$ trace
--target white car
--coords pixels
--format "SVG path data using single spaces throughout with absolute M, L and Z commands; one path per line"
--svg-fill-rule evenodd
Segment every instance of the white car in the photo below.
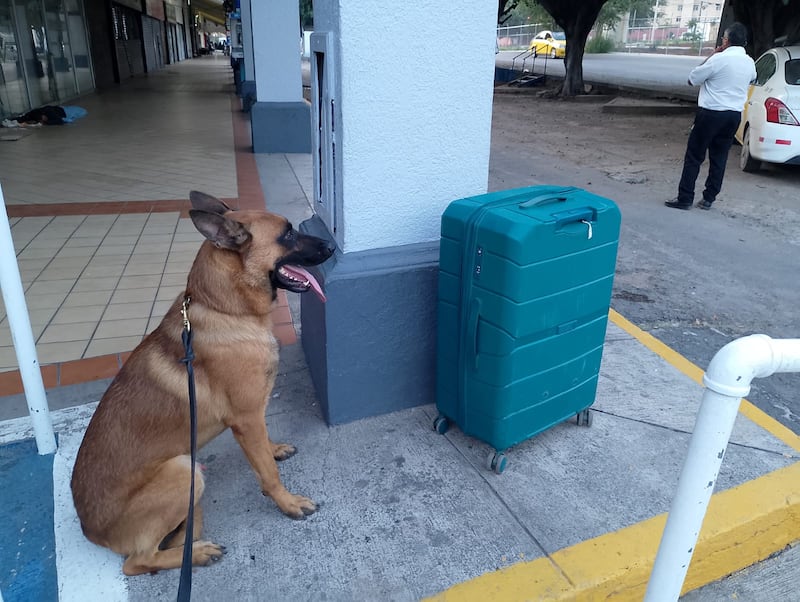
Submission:
M 750 87 L 736 138 L 741 144 L 740 167 L 747 172 L 759 171 L 762 162 L 785 164 L 800 164 L 800 46 L 786 46 L 769 49 L 756 62 L 757 78 Z

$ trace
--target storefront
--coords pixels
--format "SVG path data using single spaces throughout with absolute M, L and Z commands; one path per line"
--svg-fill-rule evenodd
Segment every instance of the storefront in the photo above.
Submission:
M 84 13 L 81 0 L 0 0 L 0 117 L 14 115 L 45 104 L 61 104 L 95 88 Z

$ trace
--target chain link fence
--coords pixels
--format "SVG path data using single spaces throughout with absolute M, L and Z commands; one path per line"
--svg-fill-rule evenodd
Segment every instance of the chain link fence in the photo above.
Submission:
M 653 23 L 652 19 L 637 19 L 625 24 L 620 23 L 617 28 L 604 32 L 603 37 L 612 40 L 617 51 L 654 52 L 684 54 L 697 54 L 713 48 L 720 22 L 710 18 L 699 22 L 692 31 L 684 26 Z M 543 24 L 527 24 L 529 25 L 497 26 L 497 51 L 519 51 L 526 50 L 534 36 L 541 31 L 550 28 Z M 590 41 L 597 32 L 593 30 L 589 36 Z
M 497 29 L 497 45 L 499 50 L 520 50 L 527 49 L 533 37 L 540 31 L 548 28 L 539 24 L 534 24 L 530 25 L 508 26 L 499 26 Z

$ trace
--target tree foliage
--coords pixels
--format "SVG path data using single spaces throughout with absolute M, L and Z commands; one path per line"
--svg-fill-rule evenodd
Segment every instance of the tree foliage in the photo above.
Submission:
M 596 24 L 599 31 L 614 30 L 623 17 L 627 13 L 636 14 L 638 18 L 647 18 L 653 15 L 653 8 L 656 0 L 608 0 L 602 7 L 598 16 Z
M 519 4 L 520 0 L 498 0 L 498 11 L 497 22 L 499 26 L 507 22 L 512 16 L 514 11 Z
M 302 29 L 313 29 L 313 0 L 300 0 L 299 4 L 300 14 L 300 23 Z

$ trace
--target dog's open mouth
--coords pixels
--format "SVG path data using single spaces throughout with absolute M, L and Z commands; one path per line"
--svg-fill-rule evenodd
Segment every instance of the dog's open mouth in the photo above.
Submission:
M 282 265 L 276 270 L 276 275 L 282 286 L 291 291 L 301 293 L 312 289 L 322 302 L 326 302 L 326 297 L 319 283 L 313 275 L 305 269 L 296 265 Z

